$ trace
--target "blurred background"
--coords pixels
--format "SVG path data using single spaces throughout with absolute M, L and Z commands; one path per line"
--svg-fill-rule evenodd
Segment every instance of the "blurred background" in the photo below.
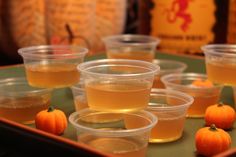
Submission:
M 236 43 L 236 0 L 141 0 L 89 0 L 87 1 L 81 0 L 0 0 L 0 65 L 18 64 L 23 62 L 17 52 L 17 48 L 36 45 L 55 44 L 72 44 L 84 46 L 90 49 L 89 55 L 104 53 L 104 45 L 102 38 L 108 36 L 118 34 L 143 34 L 155 36 L 161 39 L 161 43 L 157 49 L 163 52 L 203 56 L 200 47 L 205 44 L 212 43 Z

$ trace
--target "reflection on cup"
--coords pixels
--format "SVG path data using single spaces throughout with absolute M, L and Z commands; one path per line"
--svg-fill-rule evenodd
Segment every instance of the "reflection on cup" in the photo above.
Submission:
M 110 154 L 122 157 L 131 157 L 135 156 L 140 157 L 145 157 L 148 144 L 148 140 L 150 131 L 157 122 L 156 116 L 146 111 L 141 111 L 129 113 L 115 113 L 94 111 L 89 109 L 85 109 L 78 112 L 75 112 L 70 115 L 69 118 L 70 123 L 77 129 L 78 142 L 83 143 L 92 147 L 96 149 Z M 139 123 L 139 126 L 128 126 L 130 121 L 134 122 Z M 85 119 L 94 119 L 94 122 L 85 121 Z M 118 117 L 116 116 L 122 117 L 114 121 L 113 116 Z M 107 117 L 106 121 L 103 117 Z
M 147 61 L 152 62 L 155 56 L 155 52 L 156 48 L 160 41 L 158 38 L 153 37 L 145 35 L 129 35 L 125 34 L 127 35 L 116 35 L 107 37 L 103 39 L 104 43 L 105 43 L 106 49 L 107 58 L 112 59 L 130 59 Z

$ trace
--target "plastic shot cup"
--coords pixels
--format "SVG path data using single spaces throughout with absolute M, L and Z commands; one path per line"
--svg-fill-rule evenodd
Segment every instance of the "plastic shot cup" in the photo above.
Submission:
M 234 77 L 231 75 L 236 73 L 236 45 L 224 44 L 209 44 L 211 45 L 206 45 L 202 47 L 202 51 L 203 50 L 205 55 L 206 69 L 209 80 L 210 80 L 215 83 L 218 83 L 226 85 L 235 86 L 236 86 L 236 77 Z
M 28 124 L 34 123 L 34 120 L 36 115 L 39 111 L 47 109 L 49 107 L 51 98 L 51 94 L 52 90 L 51 89 L 47 89 L 31 87 L 28 83 L 25 77 L 17 77 L 15 78 L 8 78 L 0 80 L 0 117 L 1 117 L 17 122 L 21 123 Z
M 72 113 L 69 117 L 70 123 L 76 128 L 77 132 L 78 142 L 85 144 L 97 150 L 117 156 L 122 157 L 145 157 L 148 144 L 148 141 L 151 129 L 154 127 L 157 122 L 157 117 L 151 113 L 146 111 L 142 111 L 125 113 L 116 113 L 99 111 L 95 111 L 88 109 L 84 109 L 80 111 Z
M 197 86 L 193 83 L 196 81 L 202 81 L 204 82 L 208 80 L 206 75 L 205 74 L 193 73 L 182 73 L 180 74 L 169 74 L 162 77 L 161 76 L 161 80 L 165 85 L 166 89 L 171 89 L 183 92 L 188 94 L 194 97 L 194 101 L 192 105 L 189 108 L 187 114 L 188 117 L 204 117 L 206 108 L 211 105 L 218 103 L 223 85 L 217 84 L 212 83 L 211 86 Z
M 151 131 L 151 134 L 149 140 L 150 143 L 163 143 L 168 142 L 175 141 L 182 137 L 182 133 L 183 133 L 187 110 L 194 100 L 193 97 L 185 93 L 173 90 L 167 89 L 157 89 L 153 88 L 151 92 L 150 102 L 146 110 L 152 113 L 158 117 L 158 122 L 155 126 Z
M 87 99 L 89 108 L 100 111 L 125 112 L 140 110 L 146 108 L 148 104 L 149 100 L 150 93 L 154 79 L 154 75 L 158 73 L 161 67 L 149 62 L 136 60 L 118 59 L 103 59 L 101 60 L 96 60 L 82 63 L 78 67 L 78 69 L 81 73 L 84 80 Z
M 153 63 L 160 66 L 160 71 L 159 75 L 156 75 L 154 80 L 153 87 L 154 88 L 165 88 L 164 84 L 163 83 L 160 79 L 162 76 L 173 73 L 181 73 L 187 68 L 187 64 L 184 63 L 179 61 L 169 60 L 160 59 L 156 59 L 152 61 L 154 62 Z
M 74 103 L 75 107 L 75 110 L 78 111 L 85 108 L 88 108 L 88 106 L 86 94 L 84 87 L 84 84 L 81 80 L 80 83 L 73 86 L 71 88 L 73 96 Z
M 77 65 L 83 62 L 85 56 L 88 51 L 86 48 L 75 46 L 70 46 L 48 45 L 44 45 L 40 46 L 35 46 L 22 48 L 17 51 L 23 57 L 26 73 L 27 79 L 30 85 L 35 87 L 48 88 L 58 88 L 70 86 L 78 83 L 80 78 L 80 74 L 78 72 L 76 68 Z
M 160 43 L 160 39 L 153 37 L 145 35 L 136 35 L 127 34 L 123 35 L 118 35 L 110 36 L 103 38 L 103 42 L 105 43 L 107 58 L 112 59 L 131 59 L 147 61 L 152 62 L 155 56 L 156 46 Z

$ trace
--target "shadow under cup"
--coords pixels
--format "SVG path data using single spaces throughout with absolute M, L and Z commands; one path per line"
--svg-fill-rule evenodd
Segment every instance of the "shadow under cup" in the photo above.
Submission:
M 187 110 L 189 107 L 193 102 L 193 97 L 187 94 L 178 91 L 166 89 L 157 89 L 153 88 L 151 92 L 150 102 L 147 109 L 146 110 L 152 113 L 158 117 L 158 122 L 155 126 L 151 131 L 151 136 L 150 134 L 149 142 L 154 143 L 162 143 L 174 141 L 182 137 Z
M 95 111 L 88 109 L 84 109 L 80 111 L 72 113 L 69 117 L 69 122 L 77 129 L 78 142 L 83 143 L 91 147 L 104 152 L 121 157 L 134 156 L 145 157 L 148 144 L 149 135 L 151 130 L 157 122 L 157 117 L 151 113 L 146 111 L 142 111 L 129 113 L 119 113 L 103 112 Z

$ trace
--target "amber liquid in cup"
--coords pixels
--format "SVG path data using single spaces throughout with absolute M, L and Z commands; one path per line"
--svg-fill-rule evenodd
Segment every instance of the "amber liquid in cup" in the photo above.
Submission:
M 87 85 L 86 84 L 87 97 L 88 103 L 90 108 L 96 110 L 105 111 L 122 112 L 126 112 L 140 110 L 146 107 L 147 106 L 149 101 L 150 87 L 149 83 L 143 82 L 121 82 L 123 83 L 111 82 L 108 83 L 104 82 L 94 82 Z
M 144 157 L 146 153 L 147 147 L 147 141 L 143 140 L 143 136 L 123 137 L 114 137 L 112 138 L 95 136 L 93 135 L 83 135 L 85 136 L 80 136 L 79 141 L 104 152 L 110 153 L 120 157 Z M 148 124 L 148 120 L 138 116 L 134 118 L 133 116 L 120 114 L 114 114 L 110 113 L 112 114 L 98 115 L 97 117 L 96 114 L 95 115 L 86 117 L 90 120 L 89 122 L 91 123 L 91 118 L 92 116 L 95 120 L 95 116 L 97 120 L 96 123 L 102 122 L 106 122 L 107 124 L 107 128 L 99 128 L 102 129 L 121 130 L 122 130 L 124 126 L 126 129 L 134 129 L 139 128 Z M 116 125 L 116 127 L 114 128 L 109 128 L 109 123 L 107 122 L 111 122 L 113 126 Z M 108 121 L 104 121 L 105 118 Z
M 34 120 L 37 113 L 48 108 L 50 104 L 50 95 L 45 95 L 42 97 L 33 97 L 17 98 L 13 100 L 9 99 L 5 99 L 1 100 L 0 109 L 0 116 L 11 120 L 14 121 L 26 124 L 29 124 L 34 123 Z
M 149 142 L 154 143 L 158 142 L 159 143 L 165 142 L 174 141 L 180 138 L 182 135 L 183 130 L 184 126 L 185 119 L 185 115 L 179 116 L 170 116 L 169 114 L 163 113 L 160 114 L 162 114 L 161 117 L 159 112 L 158 114 L 153 111 L 151 112 L 155 114 L 159 117 L 158 119 L 158 123 L 152 130 L 150 135 Z M 165 116 L 164 114 L 165 114 L 167 115 Z
M 206 65 L 207 73 L 209 80 L 213 81 L 212 82 L 224 84 L 229 85 L 236 85 L 236 77 L 232 76 L 232 74 L 236 74 L 236 62 L 235 64 L 231 63 L 221 62 L 223 63 L 217 62 L 217 63 L 213 61 L 208 61 Z
M 88 105 L 87 100 L 84 96 L 80 95 L 81 96 L 76 96 L 74 101 L 76 110 L 77 111 L 82 110 L 80 109 L 88 108 Z
M 151 88 L 165 88 L 165 86 L 161 80 L 160 79 L 161 76 L 157 75 L 159 76 L 155 76 L 153 84 L 153 87 Z
M 141 60 L 145 61 L 152 62 L 152 61 L 154 58 L 154 53 L 138 51 L 121 52 L 116 52 L 108 51 L 107 54 L 108 58 L 111 59 L 126 59 Z
M 220 94 L 212 95 L 202 94 L 204 95 L 195 96 L 192 94 L 193 98 L 194 96 L 194 101 L 192 105 L 189 108 L 187 112 L 187 117 L 204 117 L 206 109 L 208 106 L 216 104 L 218 102 Z
M 79 141 L 86 144 L 87 145 L 97 149 L 101 151 L 113 154 L 119 157 L 144 157 L 146 153 L 147 147 L 147 145 L 140 142 L 142 140 L 132 139 L 133 138 L 117 137 L 113 138 L 97 137 L 91 135 L 89 136 L 81 136 L 79 137 Z
M 56 63 L 52 64 L 41 64 L 27 65 L 26 68 L 26 74 L 30 85 L 35 87 L 48 88 L 57 88 L 70 86 L 79 82 L 80 76 L 80 75 L 76 68 L 77 64 L 61 63 L 54 64 Z

